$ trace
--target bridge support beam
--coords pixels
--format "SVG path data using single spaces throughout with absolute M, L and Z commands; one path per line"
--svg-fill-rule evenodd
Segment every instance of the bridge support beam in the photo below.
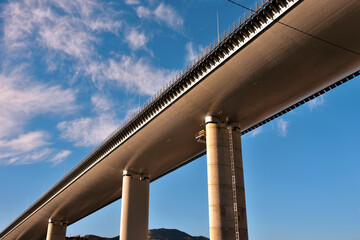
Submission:
M 147 176 L 134 174 L 124 171 L 123 179 L 122 192 L 122 204 L 121 217 L 120 236 L 120 240 L 147 240 L 148 227 L 149 205 L 149 177 Z
M 65 240 L 66 238 L 66 230 L 67 226 L 66 222 L 63 221 L 49 220 L 48 224 L 47 235 L 46 240 Z
M 220 124 L 216 118 L 208 116 L 205 120 L 206 124 L 206 138 L 207 160 L 208 182 L 209 212 L 210 240 L 248 240 L 246 209 L 245 198 L 243 169 L 241 143 L 241 136 L 239 126 L 233 125 L 228 125 Z

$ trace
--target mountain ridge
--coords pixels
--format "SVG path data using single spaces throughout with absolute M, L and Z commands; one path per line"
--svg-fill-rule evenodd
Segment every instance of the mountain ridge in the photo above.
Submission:
M 209 240 L 208 238 L 201 236 L 192 236 L 186 233 L 176 229 L 169 229 L 161 228 L 159 229 L 153 229 L 148 231 L 148 240 Z M 84 236 L 83 236 L 66 237 L 67 240 L 119 240 L 119 236 L 118 236 L 111 238 L 106 238 L 94 235 L 86 235 Z

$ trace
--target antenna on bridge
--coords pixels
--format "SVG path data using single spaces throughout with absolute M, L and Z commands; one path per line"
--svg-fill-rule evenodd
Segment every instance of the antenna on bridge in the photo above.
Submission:
M 220 40 L 219 27 L 219 23 L 218 10 L 217 11 L 217 28 L 218 42 L 219 44 Z
M 139 112 L 140 110 L 140 99 L 141 91 L 141 87 L 139 85 Z

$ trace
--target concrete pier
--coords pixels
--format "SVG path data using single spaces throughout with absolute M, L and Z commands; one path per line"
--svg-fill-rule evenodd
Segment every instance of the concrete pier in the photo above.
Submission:
M 66 230 L 67 226 L 66 222 L 62 221 L 49 220 L 48 224 L 47 235 L 46 240 L 65 240 L 66 238 Z
M 220 124 L 216 118 L 212 117 L 206 117 L 206 139 L 208 178 L 209 212 L 210 240 L 248 240 L 246 211 L 243 170 L 241 146 L 241 140 L 240 127 L 233 124 L 231 125 Z
M 147 240 L 148 225 L 149 207 L 149 178 L 148 176 L 133 174 L 124 170 L 122 192 L 121 228 L 120 226 L 120 240 Z

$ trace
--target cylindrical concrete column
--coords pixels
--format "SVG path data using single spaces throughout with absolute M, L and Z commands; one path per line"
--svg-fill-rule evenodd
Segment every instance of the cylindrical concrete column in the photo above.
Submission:
M 212 117 L 206 117 L 206 138 L 207 158 L 208 178 L 209 212 L 210 240 L 248 240 L 245 200 L 244 181 L 242 164 L 241 145 L 240 132 L 238 128 L 231 126 L 220 126 L 217 119 Z
M 148 226 L 149 204 L 149 177 L 140 175 L 135 175 L 124 171 L 122 190 L 122 202 L 121 219 L 120 236 L 120 240 L 147 240 Z
M 66 238 L 66 230 L 67 226 L 66 222 L 62 221 L 49 220 L 48 224 L 47 235 L 46 240 L 65 240 Z

